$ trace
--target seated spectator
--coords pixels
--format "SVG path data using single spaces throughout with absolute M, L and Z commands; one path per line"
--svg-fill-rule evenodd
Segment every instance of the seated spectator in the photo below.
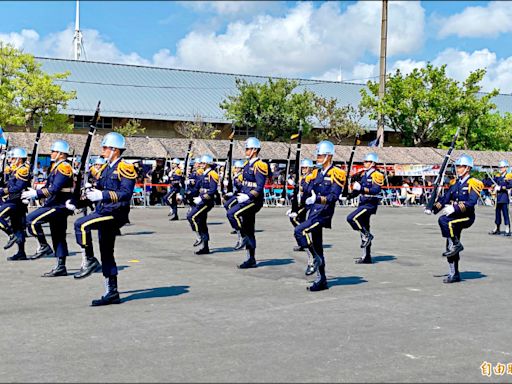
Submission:
M 413 204 L 416 202 L 421 202 L 421 198 L 423 194 L 423 190 L 419 184 L 418 181 L 414 181 L 413 184 L 412 193 L 414 196 L 415 197 L 411 199 L 411 203 Z

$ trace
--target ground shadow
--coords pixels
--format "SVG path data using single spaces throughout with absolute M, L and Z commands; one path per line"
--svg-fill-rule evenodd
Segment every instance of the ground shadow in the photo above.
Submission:
M 460 272 L 461 279 L 464 280 L 469 280 L 476 279 L 485 278 L 488 276 L 478 271 L 463 271 L 465 272 Z
M 123 236 L 129 236 L 134 235 L 132 236 L 141 235 L 148 235 L 153 234 L 156 232 L 154 231 L 137 231 L 139 232 L 134 232 L 122 233 Z
M 221 247 L 217 248 L 212 248 L 210 249 L 211 253 L 223 253 L 232 252 L 236 252 L 233 247 Z
M 255 230 L 255 233 L 259 233 L 264 232 L 264 230 Z
M 267 266 L 278 266 L 291 264 L 296 262 L 295 261 L 294 259 L 287 258 L 289 259 L 272 259 L 259 261 L 257 264 L 258 267 Z
M 211 225 L 221 225 L 225 223 L 221 222 L 209 222 L 206 224 Z
M 388 255 L 383 255 L 379 256 L 372 256 L 372 262 L 375 263 L 390 261 L 396 260 L 396 256 Z
M 121 292 L 121 294 L 130 294 L 129 296 L 122 298 L 121 302 L 125 302 L 135 300 L 166 297 L 177 296 L 183 294 L 188 293 L 190 286 L 168 286 L 166 287 L 160 287 L 144 289 L 136 290 Z
M 332 248 L 332 244 L 323 244 L 323 248 L 325 249 L 329 249 Z
M 336 286 L 351 285 L 355 285 L 365 283 L 368 281 L 359 276 L 343 276 L 345 277 L 340 277 L 330 278 L 327 280 L 329 286 Z

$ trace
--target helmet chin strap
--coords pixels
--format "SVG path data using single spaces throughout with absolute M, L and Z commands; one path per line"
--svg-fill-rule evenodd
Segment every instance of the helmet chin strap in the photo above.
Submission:
M 251 152 L 249 156 L 246 156 L 246 159 L 251 159 L 256 152 L 256 149 L 255 148 L 251 148 Z
M 106 158 L 106 162 L 110 164 L 112 156 L 113 156 L 114 152 L 114 148 L 110 147 L 109 146 L 110 150 L 110 153 L 107 159 Z

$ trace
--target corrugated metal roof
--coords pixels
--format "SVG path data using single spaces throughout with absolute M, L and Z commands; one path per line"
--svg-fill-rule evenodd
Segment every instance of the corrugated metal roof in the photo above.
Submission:
M 380 148 L 359 146 L 354 157 L 354 162 L 361 162 L 368 152 L 377 152 L 381 163 L 390 164 L 441 164 L 447 151 L 428 147 L 388 147 Z M 187 152 L 189 140 L 184 138 L 160 138 L 128 137 L 126 139 L 127 149 L 124 155 L 129 158 L 184 158 Z M 81 154 L 86 141 L 87 135 L 81 134 L 67 134 L 43 133 L 40 143 L 39 152 L 43 156 L 49 154 L 51 145 L 56 139 L 63 139 L 69 142 L 76 154 Z M 193 140 L 192 156 L 196 157 L 205 154 L 210 154 L 217 160 L 224 160 L 227 156 L 229 145 L 229 140 Z M 463 152 L 472 155 L 477 166 L 495 166 L 500 160 L 505 159 L 512 163 L 512 152 L 482 151 L 467 151 L 455 150 L 451 158 L 458 158 Z M 262 158 L 277 161 L 286 160 L 289 144 L 282 142 L 262 142 L 262 148 L 260 154 Z M 32 148 L 36 133 L 16 132 L 6 132 L 12 146 L 20 146 L 29 150 Z M 334 160 L 338 162 L 347 162 L 350 156 L 351 146 L 336 145 Z M 234 140 L 233 159 L 241 159 L 245 158 L 244 141 Z M 302 157 L 315 159 L 316 144 L 302 144 Z M 91 149 L 91 155 L 99 155 L 102 135 L 98 134 L 94 137 Z M 292 144 L 291 159 L 295 158 L 296 145 Z
M 102 116 L 173 121 L 193 121 L 196 114 L 200 114 L 205 122 L 229 123 L 219 105 L 227 96 L 236 94 L 235 80 L 240 77 L 250 82 L 267 82 L 267 77 L 141 66 L 47 58 L 36 58 L 42 65 L 43 70 L 49 73 L 70 72 L 68 79 L 62 82 L 63 89 L 77 91 L 77 99 L 71 101 L 64 113 L 82 115 L 92 115 L 98 100 L 102 101 Z M 361 97 L 359 91 L 367 86 L 360 84 L 302 79 L 295 79 L 300 83 L 295 92 L 301 92 L 306 89 L 327 98 L 337 98 L 339 105 L 358 105 Z M 512 112 L 512 95 L 499 95 L 493 99 L 500 112 Z M 365 118 L 360 123 L 369 128 L 375 128 L 375 122 Z

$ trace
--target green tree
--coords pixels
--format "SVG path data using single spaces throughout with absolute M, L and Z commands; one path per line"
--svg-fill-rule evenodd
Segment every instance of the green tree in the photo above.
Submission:
M 462 84 L 446 76 L 446 65 L 435 67 L 429 63 L 425 68 L 415 69 L 407 75 L 403 75 L 399 70 L 389 77 L 386 83 L 386 94 L 381 102 L 378 98 L 379 82 L 368 81 L 368 91 L 361 89 L 362 100 L 360 105 L 369 109 L 371 119 L 377 120 L 378 114 L 383 113 L 385 124 L 401 134 L 403 144 L 410 146 L 418 146 L 435 144 L 448 132 L 461 123 L 470 130 L 475 121 L 481 116 L 495 107 L 489 100 L 497 93 L 496 89 L 488 96 L 481 97 L 477 94 L 481 88 L 479 83 L 485 74 L 484 70 L 474 71 Z
M 179 123 L 176 128 L 176 131 L 186 138 L 191 139 L 215 139 L 219 135 L 221 131 L 217 129 L 210 123 L 205 123 L 201 115 L 195 114 L 194 121 L 186 122 Z
M 258 137 L 264 140 L 288 140 L 292 134 L 296 133 L 300 122 L 302 122 L 304 132 L 306 136 L 312 127 L 309 118 L 313 116 L 315 111 L 313 100 L 314 95 L 311 91 L 293 92 L 299 84 L 295 81 L 286 79 L 275 79 L 270 78 L 264 83 L 250 83 L 242 79 L 236 79 L 238 94 L 234 96 L 228 96 L 219 106 L 226 111 L 226 115 L 237 126 L 246 128 L 250 131 L 255 131 Z
M 336 98 L 327 99 L 323 97 L 314 95 L 315 112 L 315 116 L 321 128 L 317 133 L 318 140 L 330 140 L 336 144 L 341 144 L 344 139 L 363 133 L 364 129 L 360 123 L 366 112 L 362 107 L 355 108 L 350 105 L 339 107 Z
M 145 132 L 145 128 L 141 124 L 141 120 L 135 119 L 130 119 L 123 125 L 114 127 L 113 131 L 117 132 L 126 137 L 129 137 L 134 136 L 138 134 L 142 134 Z
M 11 45 L 0 42 L 0 124 L 24 126 L 29 130 L 30 126 L 42 115 L 52 126 L 52 130 L 69 130 L 69 123 L 64 119 L 57 117 L 60 109 L 66 107 L 68 101 L 75 98 L 75 92 L 65 92 L 57 82 L 68 77 L 70 73 L 58 73 L 50 75 L 42 71 L 41 64 L 37 62 L 32 55 L 24 53 Z

